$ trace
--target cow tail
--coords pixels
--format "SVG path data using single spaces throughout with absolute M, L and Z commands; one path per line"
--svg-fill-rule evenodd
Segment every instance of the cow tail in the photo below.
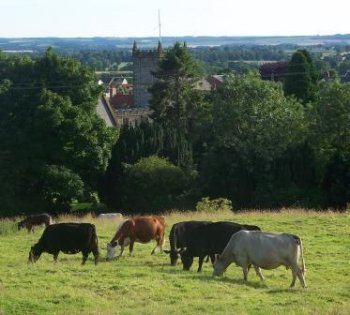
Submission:
M 99 257 L 100 253 L 99 252 L 98 243 L 98 239 L 95 225 L 93 224 L 91 224 L 90 237 L 89 246 L 90 252 L 91 250 L 93 254 L 95 259 L 95 265 L 97 264 Z
M 300 253 L 301 257 L 302 267 L 302 273 L 305 274 L 306 274 L 306 270 L 304 258 L 303 251 L 303 247 L 301 239 L 299 238 Z
M 173 226 L 170 233 L 170 237 L 169 238 L 171 251 L 176 251 L 177 249 L 177 244 L 176 231 Z

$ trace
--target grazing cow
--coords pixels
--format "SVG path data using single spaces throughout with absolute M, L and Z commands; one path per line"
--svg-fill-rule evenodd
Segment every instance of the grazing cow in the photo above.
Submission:
M 246 225 L 230 222 L 216 222 L 214 223 L 206 224 L 189 231 L 187 239 L 187 247 L 181 254 L 181 258 L 184 270 L 189 270 L 193 262 L 193 257 L 199 257 L 199 266 L 197 272 L 201 271 L 204 258 L 208 255 L 211 259 L 211 262 L 214 263 L 215 255 L 221 253 L 227 244 L 233 234 L 243 229 L 260 230 L 260 228 L 256 226 Z
M 179 253 L 185 250 L 187 243 L 187 239 L 190 234 L 189 230 L 190 231 L 202 225 L 208 224 L 213 222 L 207 221 L 186 221 L 180 222 L 174 224 L 171 229 L 169 236 L 170 250 L 164 250 L 165 253 L 170 254 L 170 261 L 172 266 L 175 266 L 177 262 Z
M 46 252 L 53 255 L 55 263 L 60 251 L 67 254 L 75 254 L 82 251 L 83 257 L 82 264 L 85 264 L 86 261 L 90 252 L 93 253 L 95 260 L 95 264 L 97 264 L 99 255 L 98 246 L 98 239 L 96 233 L 95 225 L 88 223 L 61 223 L 47 226 L 38 242 L 33 246 L 31 248 L 29 255 L 29 262 L 33 262 L 37 261 L 42 253 Z
M 46 227 L 52 224 L 53 223 L 52 218 L 49 214 L 45 213 L 43 213 L 41 214 L 31 215 L 27 217 L 23 220 L 19 222 L 18 221 L 17 227 L 18 225 L 18 230 L 25 227 L 27 229 L 28 233 L 33 232 L 34 232 L 34 226 L 39 226 L 44 224 Z
M 230 240 L 220 256 L 218 256 L 214 266 L 214 270 L 213 275 L 222 275 L 228 266 L 233 262 L 242 267 L 245 281 L 247 280 L 247 276 L 251 265 L 253 265 L 260 279 L 263 280 L 260 268 L 265 269 L 274 269 L 283 264 L 287 269 L 291 267 L 292 275 L 292 280 L 291 287 L 295 286 L 296 276 L 300 280 L 302 287 L 306 287 L 304 275 L 305 273 L 305 265 L 303 256 L 302 241 L 298 236 L 284 233 L 282 234 L 266 233 L 259 231 L 240 231 L 232 236 Z M 302 263 L 301 270 L 298 265 L 299 251 L 300 251 Z
M 107 245 L 107 259 L 113 258 L 115 254 L 117 245 L 121 245 L 121 251 L 119 256 L 122 256 L 125 246 L 129 245 L 129 250 L 131 256 L 134 244 L 135 241 L 142 243 L 146 243 L 154 239 L 157 243 L 156 247 L 152 250 L 152 254 L 154 254 L 157 247 L 159 247 L 161 252 L 164 241 L 165 223 L 165 218 L 162 216 L 137 216 L 129 219 L 121 223 L 118 228 L 116 233 L 112 239 Z
M 121 213 L 102 213 L 98 215 L 97 218 L 98 219 L 116 220 L 121 220 L 123 217 Z

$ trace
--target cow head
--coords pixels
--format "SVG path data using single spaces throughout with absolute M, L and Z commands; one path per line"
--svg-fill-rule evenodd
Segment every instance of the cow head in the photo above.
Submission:
M 107 252 L 106 259 L 109 260 L 114 258 L 116 252 L 117 246 L 117 244 L 114 245 L 114 247 L 111 243 L 107 243 Z
M 222 276 L 225 271 L 227 267 L 224 263 L 220 255 L 216 255 L 216 258 L 214 263 L 214 267 L 213 276 Z
M 41 254 L 34 245 L 33 247 L 32 245 L 30 252 L 29 251 L 28 263 L 35 263 L 39 258 Z
M 189 270 L 192 265 L 193 261 L 193 256 L 189 254 L 190 253 L 186 250 L 183 250 L 181 254 L 181 260 L 183 264 L 183 270 Z
M 171 262 L 171 263 L 172 266 L 176 266 L 179 255 L 180 254 L 183 252 L 183 249 L 178 249 L 180 250 L 175 251 L 177 250 L 162 250 L 167 254 L 169 254 Z

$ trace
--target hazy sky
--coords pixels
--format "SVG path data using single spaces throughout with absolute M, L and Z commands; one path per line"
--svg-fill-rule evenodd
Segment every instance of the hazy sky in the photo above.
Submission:
M 158 36 L 158 8 L 161 13 L 162 36 L 202 35 L 226 35 L 230 36 L 255 35 L 322 35 L 339 33 L 344 34 L 350 32 L 349 0 L 246 0 L 94 0 L 0 0 L 0 37 L 42 37 L 46 36 L 65 37 L 81 37 L 102 36 L 125 37 Z

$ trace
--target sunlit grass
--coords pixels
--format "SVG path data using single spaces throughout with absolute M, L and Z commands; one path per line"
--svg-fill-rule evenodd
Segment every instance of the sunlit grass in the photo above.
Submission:
M 134 256 L 129 256 L 127 249 L 122 259 L 109 261 L 104 260 L 106 244 L 112 237 L 120 221 L 97 220 L 89 216 L 77 219 L 71 216 L 60 217 L 58 222 L 91 222 L 95 224 L 99 238 L 101 261 L 98 266 L 94 266 L 92 254 L 85 266 L 81 266 L 81 254 L 71 255 L 60 254 L 57 264 L 53 264 L 52 255 L 44 254 L 35 265 L 28 265 L 27 261 L 29 249 L 41 236 L 43 228 L 39 228 L 33 233 L 28 234 L 26 230 L 17 231 L 15 223 L 9 220 L 0 222 L 0 314 L 175 314 L 327 314 L 342 315 L 349 314 L 350 302 L 350 213 L 322 213 L 297 209 L 277 212 L 255 212 L 185 213 L 176 210 L 166 214 L 168 234 L 173 223 L 188 220 L 224 220 L 259 225 L 264 231 L 287 232 L 299 235 L 303 241 L 307 272 L 306 279 L 309 288 L 302 289 L 298 281 L 295 289 L 289 289 L 291 278 L 291 272 L 282 267 L 271 271 L 263 271 L 266 280 L 262 284 L 254 272 L 250 272 L 248 284 L 243 283 L 241 269 L 233 265 L 229 267 L 223 278 L 212 278 L 212 266 L 208 263 L 204 264 L 202 273 L 197 274 L 197 259 L 189 272 L 184 272 L 180 263 L 175 267 L 170 267 L 168 255 L 162 254 L 150 255 L 154 242 L 147 244 L 135 244 Z M 167 240 L 165 247 L 170 247 Z

